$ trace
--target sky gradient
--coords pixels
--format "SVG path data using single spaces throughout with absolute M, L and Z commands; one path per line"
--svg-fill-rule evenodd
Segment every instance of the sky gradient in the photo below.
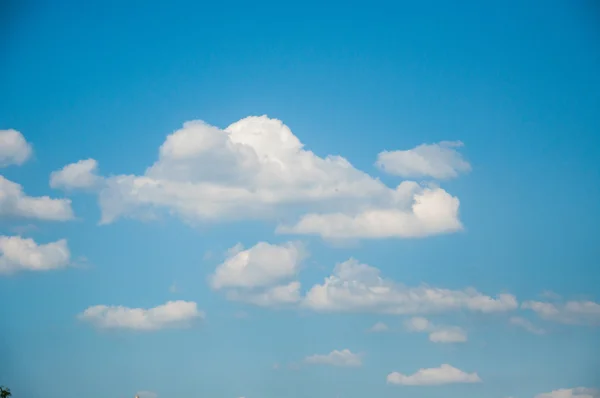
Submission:
M 0 369 L 0 380 L 18 397 L 114 397 L 317 398 L 412 397 L 509 398 L 600 398 L 600 245 L 600 8 L 592 2 L 551 1 L 378 3 L 261 3 L 24 1 L 0 6 L 0 92 Z

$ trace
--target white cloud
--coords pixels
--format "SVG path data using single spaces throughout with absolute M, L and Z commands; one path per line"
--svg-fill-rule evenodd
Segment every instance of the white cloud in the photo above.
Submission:
M 184 327 L 189 325 L 192 320 L 199 318 L 204 318 L 204 313 L 199 311 L 195 302 L 181 301 L 170 301 L 162 305 L 150 309 L 138 308 L 132 308 L 121 306 L 114 306 L 98 305 L 87 308 L 83 313 L 79 314 L 79 318 L 90 323 L 99 328 L 112 329 L 127 329 L 148 331 L 171 327 Z
M 556 390 L 546 393 L 539 394 L 534 398 L 600 398 L 600 390 L 590 388 L 578 387 L 577 388 L 567 389 L 562 389 Z
M 319 214 L 309 214 L 302 216 L 297 224 L 290 226 L 279 226 L 276 232 L 297 234 L 318 235 L 327 239 L 363 238 L 387 238 L 391 237 L 406 238 L 413 238 L 459 231 L 464 229 L 458 217 L 459 200 L 440 188 L 424 188 L 418 187 L 412 197 L 414 201 L 411 206 L 403 209 L 393 208 L 371 208 L 352 214 L 337 213 Z
M 448 364 L 444 364 L 437 368 L 433 368 L 421 369 L 411 375 L 406 375 L 396 372 L 390 373 L 387 377 L 387 382 L 391 384 L 417 386 L 438 385 L 456 383 L 478 383 L 482 381 L 477 373 L 467 373 Z
M 357 367 L 362 365 L 362 360 L 360 355 L 352 353 L 349 349 L 344 349 L 340 351 L 335 350 L 328 354 L 322 355 L 316 354 L 305 358 L 305 362 L 309 364 L 320 364 L 343 367 Z
M 565 303 L 554 303 L 535 301 L 527 301 L 522 304 L 522 308 L 534 311 L 537 315 L 543 319 L 560 323 L 567 324 L 593 325 L 597 326 L 600 325 L 600 304 L 592 301 L 568 301 Z
M 526 330 L 531 333 L 539 335 L 545 334 L 546 332 L 544 329 L 536 327 L 533 323 L 526 319 L 521 317 L 516 317 L 516 316 L 510 318 L 509 322 L 513 325 L 520 327 Z
M 385 323 L 381 322 L 377 322 L 368 330 L 371 332 L 376 333 L 381 332 L 385 332 L 389 330 L 389 328 Z
M 290 242 L 279 245 L 260 242 L 251 248 L 244 250 L 240 246 L 230 249 L 230 254 L 223 263 L 218 266 L 215 272 L 211 277 L 211 285 L 216 289 L 231 287 L 240 287 L 247 288 L 269 286 L 282 280 L 294 277 L 299 271 L 300 262 L 305 255 L 302 245 L 296 242 Z
M 406 329 L 413 332 L 420 332 L 429 333 L 429 341 L 436 343 L 462 343 L 467 341 L 467 334 L 462 328 L 454 326 L 442 326 L 436 325 L 427 319 L 422 317 L 413 317 L 406 321 L 405 324 Z
M 458 327 L 441 327 L 429 333 L 429 341 L 436 343 L 462 343 L 467 341 L 467 336 L 463 329 Z
M 428 319 L 421 317 L 413 317 L 411 318 L 405 322 L 405 326 L 409 331 L 418 332 L 422 332 L 427 331 L 431 329 L 432 325 Z
M 224 262 L 218 266 L 209 279 L 211 286 L 218 290 L 225 290 L 228 300 L 243 302 L 264 307 L 277 307 L 288 306 L 296 304 L 301 300 L 300 283 L 296 281 L 282 284 L 283 281 L 288 281 L 297 275 L 301 261 L 307 254 L 302 244 L 295 242 L 289 242 L 279 245 L 260 242 L 246 251 L 240 243 L 228 250 L 228 255 Z
M 13 129 L 7 130 L 0 130 L 0 167 L 5 167 L 11 165 L 20 165 L 27 161 L 31 156 L 33 151 L 31 145 L 27 142 L 22 134 L 18 131 Z
M 67 245 L 67 241 L 63 239 L 50 243 L 38 245 L 33 239 L 23 238 L 19 236 L 0 236 L 0 274 L 6 274 L 21 271 L 44 271 L 66 267 L 70 261 L 70 252 Z
M 96 187 L 102 182 L 102 178 L 98 176 L 97 172 L 98 166 L 96 160 L 92 159 L 86 159 L 65 166 L 60 170 L 52 172 L 50 176 L 50 185 L 52 188 L 75 189 L 90 189 Z
M 463 146 L 462 142 L 456 141 L 454 142 L 445 141 L 434 144 L 423 144 L 409 150 L 387 151 L 380 152 L 376 163 L 379 168 L 390 174 L 409 178 L 420 177 L 432 177 L 436 179 L 444 179 L 455 178 L 461 173 L 467 172 L 471 170 L 471 166 L 456 149 Z
M 226 295 L 229 300 L 243 302 L 263 307 L 279 307 L 297 304 L 301 300 L 300 283 L 296 281 L 283 285 L 279 285 L 261 289 L 234 289 L 227 291 Z
M 37 197 L 27 196 L 24 192 L 22 186 L 7 179 L 0 175 L 0 217 L 18 217 L 31 218 L 43 220 L 60 221 L 70 220 L 74 218 L 73 212 L 71 208 L 71 201 L 68 199 L 53 199 L 47 196 Z
M 223 130 L 200 121 L 186 122 L 182 128 L 169 135 L 160 148 L 158 160 L 141 175 L 118 175 L 102 179 L 99 195 L 103 223 L 110 223 L 121 217 L 143 217 L 162 211 L 175 214 L 188 223 L 246 219 L 281 219 L 288 216 L 288 226 L 282 225 L 279 232 L 318 234 L 324 236 L 377 237 L 414 237 L 455 231 L 462 228 L 458 216 L 459 201 L 442 189 L 423 186 L 406 180 L 395 189 L 353 167 L 344 157 L 332 156 L 320 157 L 305 148 L 294 134 L 281 121 L 262 116 L 242 119 Z M 343 221 L 349 232 L 332 227 L 331 223 L 339 218 Z M 374 224 L 385 217 L 384 233 Z M 306 216 L 296 223 L 301 215 Z
M 337 264 L 332 275 L 326 278 L 323 284 L 313 286 L 307 293 L 302 303 L 305 307 L 316 311 L 327 312 L 369 312 L 395 314 L 408 314 L 431 313 L 458 310 L 467 310 L 486 313 L 515 310 L 518 306 L 516 298 L 509 294 L 500 294 L 495 298 L 484 295 L 472 288 L 461 290 L 453 290 L 437 288 L 426 286 L 408 287 L 387 279 L 382 278 L 378 269 L 359 262 L 353 259 Z

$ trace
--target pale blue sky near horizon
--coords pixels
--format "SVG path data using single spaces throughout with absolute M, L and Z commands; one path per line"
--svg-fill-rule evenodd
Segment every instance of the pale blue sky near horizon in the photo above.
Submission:
M 441 1 L 380 3 L 304 2 L 212 3 L 187 1 L 75 2 L 24 1 L 1 6 L 0 129 L 17 129 L 33 147 L 33 155 L 25 164 L 0 168 L 0 175 L 21 185 L 29 196 L 71 197 L 76 221 L 55 222 L 0 216 L 0 235 L 32 238 L 39 244 L 66 238 L 75 267 L 0 276 L 1 340 L 0 384 L 10 385 L 15 397 L 125 397 L 149 390 L 161 397 L 207 396 L 216 398 L 389 397 L 527 398 L 562 388 L 600 387 L 599 325 L 572 325 L 541 318 L 531 311 L 484 314 L 464 311 L 425 315 L 437 324 L 458 325 L 469 333 L 464 344 L 434 344 L 422 333 L 408 333 L 402 324 L 411 316 L 356 312 L 324 314 L 304 309 L 272 309 L 232 300 L 209 286 L 208 279 L 237 242 L 249 248 L 261 241 L 278 244 L 292 240 L 302 241 L 310 254 L 298 275 L 304 292 L 331 274 L 335 265 L 352 258 L 381 270 L 381 276 L 409 286 L 425 285 L 455 290 L 472 287 L 489 296 L 507 292 L 520 301 L 541 300 L 544 292 L 554 292 L 566 300 L 600 300 L 600 8 L 592 2 L 542 1 L 467 2 L 458 5 Z M 141 175 L 155 162 L 164 139 L 189 120 L 202 120 L 221 129 L 250 115 L 280 119 L 317 156 L 341 155 L 359 169 L 393 188 L 406 178 L 386 174 L 375 166 L 378 153 L 446 141 L 463 141 L 460 151 L 473 170 L 439 184 L 459 200 L 462 231 L 416 238 L 361 239 L 337 245 L 317 236 L 275 234 L 274 222 L 246 220 L 189 224 L 176 215 L 149 221 L 123 218 L 98 226 L 101 215 L 96 194 L 60 191 L 49 186 L 50 173 L 78 160 L 94 158 L 102 176 Z M 190 327 L 147 331 L 98 329 L 76 317 L 87 308 L 99 304 L 151 309 L 170 300 L 194 301 L 207 316 Z M 385 376 L 394 371 L 409 374 L 444 364 L 478 374 L 483 382 L 425 386 L 389 385 Z M 362 354 L 362 367 L 296 365 L 309 356 L 344 349 Z M 519 316 L 548 331 L 541 336 L 509 324 L 510 316 Z M 377 321 L 393 329 L 386 333 L 367 333 Z

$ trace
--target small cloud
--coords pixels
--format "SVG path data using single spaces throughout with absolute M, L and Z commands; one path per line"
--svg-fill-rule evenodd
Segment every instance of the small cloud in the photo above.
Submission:
M 389 331 L 389 327 L 384 323 L 382 322 L 378 322 L 372 326 L 369 330 L 371 332 L 376 333 Z
M 461 173 L 465 173 L 471 171 L 471 166 L 456 149 L 462 147 L 463 143 L 459 141 L 443 141 L 435 144 L 423 144 L 409 150 L 384 151 L 379 153 L 376 164 L 382 170 L 390 174 L 408 178 L 423 177 L 431 177 L 439 180 L 455 178 Z
M 97 187 L 103 182 L 103 178 L 97 175 L 98 166 L 97 161 L 93 159 L 86 159 L 64 166 L 62 169 L 52 172 L 50 176 L 50 188 L 69 190 L 80 189 L 92 189 Z
M 445 326 L 435 325 L 427 319 L 423 317 L 414 317 L 405 322 L 405 326 L 408 331 L 414 332 L 429 333 L 429 341 L 436 343 L 463 343 L 467 341 L 467 334 L 462 328 L 455 326 Z
M 425 386 L 449 384 L 462 383 L 478 383 L 482 381 L 476 373 L 467 373 L 448 364 L 444 364 L 437 368 L 431 368 L 421 369 L 411 375 L 407 375 L 397 372 L 390 373 L 387 377 L 387 382 L 390 384 L 413 386 Z
M 345 349 L 340 351 L 336 350 L 333 351 L 328 354 L 322 355 L 316 354 L 305 358 L 305 363 L 310 364 L 320 364 L 333 366 L 346 367 L 357 367 L 362 365 L 362 360 L 360 355 L 352 353 L 349 349 Z
M 534 398 L 600 398 L 600 390 L 592 388 L 578 387 L 577 388 L 565 389 L 560 389 L 556 390 L 546 393 L 539 394 Z
M 0 167 L 4 167 L 12 165 L 16 165 L 19 166 L 26 162 L 31 156 L 33 152 L 32 146 L 26 140 L 22 134 L 18 131 L 13 129 L 7 130 L 0 130 Z
M 126 329 L 144 331 L 149 331 L 172 327 L 187 327 L 193 319 L 204 319 L 204 313 L 199 311 L 195 302 L 189 302 L 181 301 L 170 301 L 164 304 L 150 309 L 138 308 L 132 308 L 121 306 L 114 306 L 98 305 L 87 308 L 84 312 L 78 315 L 79 319 L 86 321 L 99 328 L 108 329 Z
M 539 335 L 545 334 L 546 332 L 544 329 L 536 327 L 533 323 L 526 319 L 521 317 L 516 317 L 516 316 L 510 318 L 509 322 L 513 325 L 520 327 L 526 330 L 531 333 Z
M 16 236 L 0 236 L 0 274 L 10 274 L 22 271 L 46 271 L 63 268 L 70 265 L 70 252 L 66 240 L 62 239 L 55 242 L 40 244 L 36 243 L 33 239 Z
M 169 290 L 172 293 L 178 293 L 179 291 L 179 289 L 176 283 L 174 282 L 170 285 Z

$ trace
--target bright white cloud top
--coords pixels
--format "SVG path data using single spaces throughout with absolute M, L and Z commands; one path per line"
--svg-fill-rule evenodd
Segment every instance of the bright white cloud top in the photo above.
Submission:
M 448 141 L 444 141 L 434 144 L 423 144 L 409 150 L 384 151 L 379 153 L 376 164 L 381 169 L 390 174 L 410 178 L 430 177 L 440 180 L 458 177 L 459 173 L 465 173 L 471 171 L 471 166 L 456 149 L 462 147 L 463 143 L 459 141 L 452 142 Z
M 145 331 L 151 331 L 165 328 L 186 327 L 190 325 L 193 320 L 204 318 L 204 313 L 197 308 L 197 304 L 194 302 L 178 300 L 180 301 L 171 301 L 153 308 L 146 309 L 142 308 L 132 308 L 121 306 L 114 306 L 98 305 L 87 308 L 83 313 L 79 314 L 79 319 L 90 323 L 98 328 L 109 329 L 127 329 Z
M 36 219 L 50 221 L 66 221 L 74 218 L 70 199 L 53 199 L 47 196 L 37 197 L 32 197 L 25 194 L 21 185 L 11 181 L 0 175 L 0 218 L 5 217 L 14 217 Z
M 27 161 L 31 156 L 33 152 L 32 146 L 28 143 L 23 135 L 19 131 L 12 129 L 0 130 L 0 167 L 4 167 L 12 165 L 21 165 Z
M 309 364 L 318 365 L 316 364 L 333 366 L 342 367 L 358 367 L 362 365 L 362 360 L 361 355 L 353 353 L 348 349 L 341 350 L 335 350 L 327 354 L 317 354 L 309 356 L 304 359 L 305 363 Z
M 243 251 L 241 246 L 236 246 L 229 251 L 230 254 L 223 263 L 218 266 L 211 279 L 212 286 L 216 289 L 231 287 L 238 287 L 247 288 L 268 286 L 280 281 L 294 277 L 299 271 L 300 263 L 305 255 L 302 245 L 297 242 L 290 242 L 279 245 L 270 244 L 266 242 L 259 242 L 254 246 Z
M 289 242 L 278 245 L 265 242 L 260 242 L 246 250 L 239 244 L 229 249 L 225 261 L 219 265 L 209 279 L 212 288 L 218 290 L 225 290 L 227 298 L 231 300 L 244 302 L 264 307 L 271 307 L 288 306 L 298 303 L 301 298 L 300 285 L 299 281 L 289 281 L 297 276 L 300 269 L 301 262 L 307 254 L 302 244 L 298 242 Z
M 477 373 L 468 373 L 447 364 L 444 364 L 437 368 L 431 368 L 421 369 L 411 375 L 407 375 L 397 372 L 390 373 L 387 377 L 387 383 L 392 384 L 411 386 L 428 386 L 461 383 L 478 383 L 482 381 Z
M 163 210 L 176 215 L 188 223 L 243 219 L 275 219 L 285 216 L 291 222 L 278 227 L 279 233 L 312 234 L 330 238 L 345 238 L 420 237 L 462 230 L 458 214 L 459 200 L 440 188 L 406 181 L 393 189 L 358 169 L 343 157 L 331 155 L 321 157 L 306 149 L 288 127 L 278 120 L 262 116 L 244 118 L 223 130 L 200 121 L 186 122 L 182 128 L 169 135 L 160 148 L 158 160 L 141 175 L 118 175 L 102 179 L 98 191 L 103 223 L 110 223 L 121 217 L 136 217 Z M 89 159 L 63 168 L 54 174 L 54 185 L 69 188 L 86 187 L 96 180 L 96 163 Z
M 25 238 L 18 236 L 0 236 L 0 274 L 9 274 L 21 271 L 47 271 L 67 267 L 70 262 L 70 252 L 66 240 L 62 239 L 55 242 L 44 244 L 37 244 L 33 239 Z

